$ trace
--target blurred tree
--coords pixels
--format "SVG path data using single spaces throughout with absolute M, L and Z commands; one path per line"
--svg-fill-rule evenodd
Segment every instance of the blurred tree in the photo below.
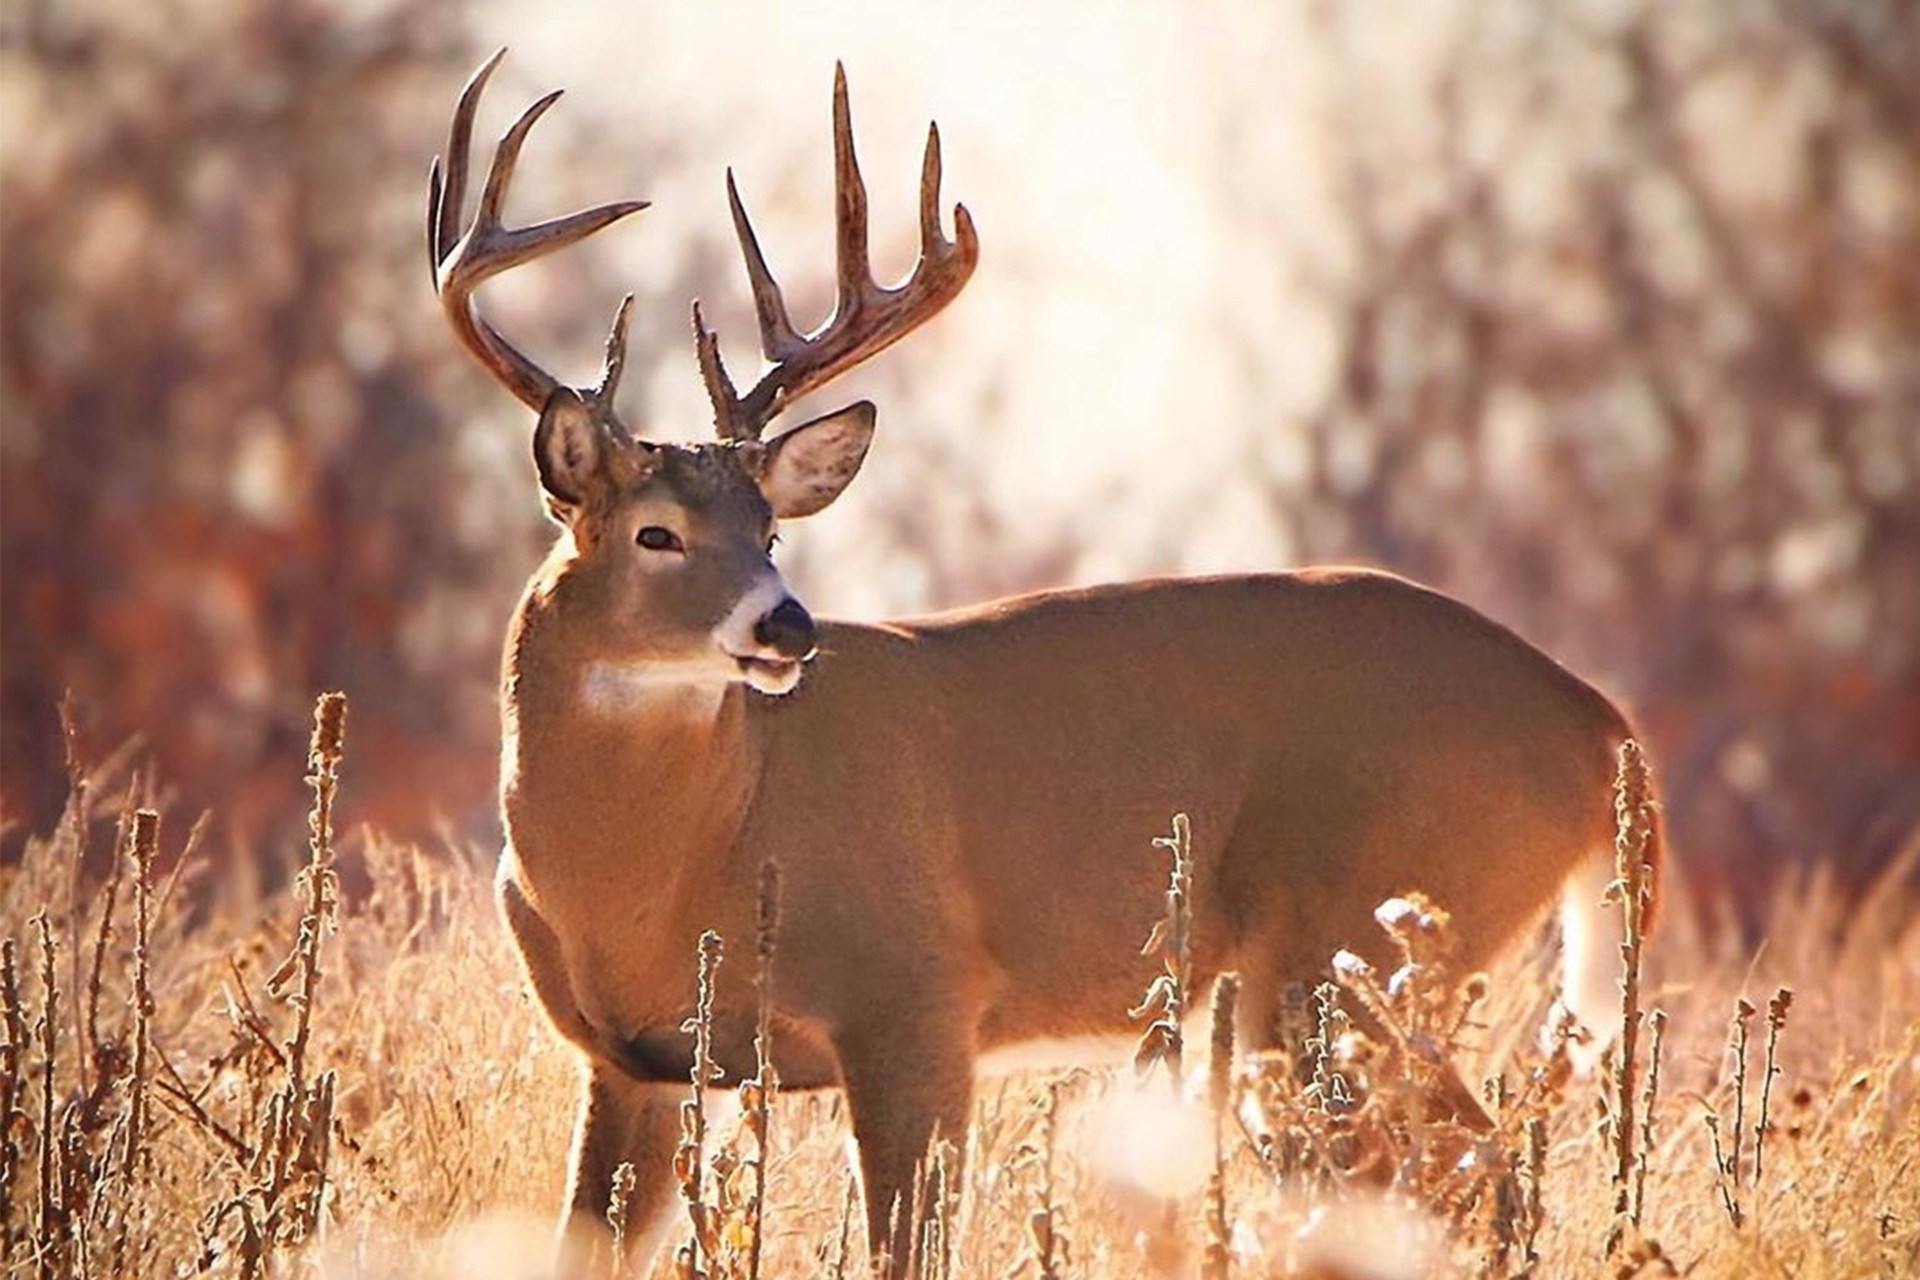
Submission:
M 0 242 L 0 395 L 7 407 L 0 439 L 0 788 L 8 820 L 44 828 L 61 795 L 56 700 L 70 686 L 98 751 L 138 735 L 183 805 L 210 805 L 244 845 L 298 822 L 302 806 L 294 772 L 314 691 L 342 687 L 355 698 L 356 816 L 414 833 L 445 817 L 468 832 L 491 821 L 498 645 L 508 607 L 544 539 L 527 478 L 524 429 L 469 424 L 476 404 L 505 421 L 511 414 L 448 340 L 427 286 L 422 226 L 426 159 L 440 148 L 454 91 L 476 58 L 432 0 L 380 0 L 347 10 L 318 0 L 21 10 L 9 17 L 4 53 L 11 124 L 0 180 L 7 230 Z M 605 318 L 576 307 L 597 257 L 590 251 L 543 270 L 553 289 L 520 289 L 501 309 L 591 359 Z M 544 124 L 540 146 L 565 158 L 579 117 Z M 644 168 L 652 141 L 624 129 L 620 161 Z M 557 206 L 576 191 L 538 191 Z M 605 168 L 566 165 L 605 181 Z
M 1692 867 L 1742 880 L 1762 861 L 1837 855 L 1870 868 L 1920 824 L 1920 13 L 1900 0 L 1766 0 L 1753 6 L 1531 5 L 1521 0 L 1442 0 L 1401 24 L 1364 8 L 1304 0 L 1298 8 L 1234 8 L 1196 115 L 1224 131 L 1201 187 L 1228 205 L 1234 274 L 1215 313 L 1243 373 L 1205 429 L 1245 432 L 1230 476 L 1159 466 L 1043 511 L 1014 510 L 982 478 L 1013 432 L 1040 430 L 1005 410 L 1013 380 L 1071 375 L 1021 364 L 1017 304 L 996 325 L 1009 353 L 999 385 L 956 388 L 937 374 L 939 332 L 836 389 L 885 399 L 889 457 L 848 499 L 860 520 L 794 542 L 795 580 L 857 582 L 863 610 L 947 603 L 1104 572 L 1182 568 L 1198 502 L 1236 513 L 1230 536 L 1251 563 L 1273 558 L 1238 514 L 1265 505 L 1292 561 L 1359 559 L 1409 572 L 1474 601 L 1633 702 L 1653 739 L 1678 847 Z M 477 58 L 436 0 L 63 6 L 28 1 L 0 16 L 8 138 L 0 163 L 0 797 L 6 820 L 44 826 L 60 795 L 56 700 L 73 687 L 98 750 L 140 734 L 183 805 L 212 804 L 246 842 L 299 820 L 297 758 L 312 692 L 337 685 L 355 695 L 354 815 L 412 834 L 443 816 L 468 835 L 491 825 L 497 648 L 507 609 L 546 537 L 529 486 L 525 420 L 449 342 L 422 272 L 424 160 L 438 149 L 455 86 Z M 616 148 L 598 145 L 579 101 L 541 123 L 516 219 L 639 194 L 681 159 L 718 187 L 717 166 L 661 112 L 623 112 Z M 723 215 L 685 220 L 642 284 L 633 356 L 691 369 L 681 299 L 704 292 L 731 343 L 752 329 Z M 488 306 L 564 370 L 589 368 L 623 272 L 604 269 L 611 235 L 501 281 Z M 1301 173 L 1277 171 L 1269 133 L 1303 98 L 1275 92 L 1273 68 L 1304 63 L 1330 88 L 1317 154 L 1337 213 L 1335 244 L 1295 244 Z M 1325 343 L 1325 392 L 1300 415 L 1302 359 L 1275 359 L 1276 332 Z M 827 276 L 794 263 L 804 314 L 824 308 Z M 1018 276 L 1038 293 L 1067 288 L 1039 251 Z M 813 133 L 792 155 L 794 183 L 825 173 Z M 1134 539 L 1119 550 L 1094 546 L 1093 514 Z M 1296 19 L 1316 14 L 1317 47 L 1299 56 Z M 525 98 L 503 81 L 487 111 L 504 116 Z M 1098 442 L 1104 424 L 1061 421 L 1052 428 Z M 1298 277 L 1261 251 L 1311 265 Z
M 1323 404 L 1301 427 L 1254 440 L 1274 511 L 1306 559 L 1353 558 L 1384 564 L 1461 593 L 1628 698 L 1654 742 L 1676 844 L 1690 867 L 1753 893 L 1760 864 L 1834 856 L 1864 875 L 1920 827 L 1920 10 L 1899 2 L 1778 1 L 1748 6 L 1589 5 L 1575 13 L 1506 2 L 1461 4 L 1418 86 L 1390 85 L 1365 60 L 1360 25 L 1378 16 L 1340 5 L 1318 9 L 1335 87 L 1326 137 L 1346 245 L 1312 284 L 1334 327 L 1335 366 Z M 1257 387 L 1264 367 L 1249 338 L 1243 366 Z M 1242 191 L 1243 217 L 1262 217 L 1261 192 Z

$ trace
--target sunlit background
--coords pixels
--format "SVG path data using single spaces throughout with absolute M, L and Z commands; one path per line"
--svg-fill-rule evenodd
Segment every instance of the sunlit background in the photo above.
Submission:
M 218 1 L 140 6 L 20 0 L 4 16 L 0 611 L 5 847 L 54 820 L 64 787 L 57 702 L 71 689 L 83 748 L 96 758 L 131 743 L 178 814 L 212 807 L 223 847 L 277 862 L 299 830 L 299 755 L 313 693 L 339 686 L 354 698 L 349 816 L 402 833 L 494 841 L 495 673 L 503 624 L 546 536 L 528 452 L 529 418 L 455 347 L 431 298 L 422 229 L 426 169 L 466 72 L 499 43 L 513 49 L 481 116 L 486 138 L 547 87 L 570 90 L 529 142 L 508 215 L 519 222 L 622 196 L 652 199 L 651 211 L 488 287 L 498 323 L 565 376 L 588 379 L 618 296 L 640 299 L 623 415 L 663 438 L 707 431 L 686 311 L 702 297 L 741 374 L 752 367 L 752 322 L 721 183 L 731 164 L 798 318 L 822 318 L 831 284 L 829 92 L 835 59 L 847 65 L 882 278 L 911 266 L 920 146 L 930 117 L 945 141 L 947 199 L 968 204 L 984 242 L 978 275 L 945 315 L 818 400 L 877 399 L 881 438 L 848 498 L 786 539 L 789 578 L 819 614 L 870 619 L 1057 583 L 1339 560 L 1379 564 L 1434 583 L 1502 619 L 1635 708 L 1660 766 L 1678 857 L 1691 877 L 1759 896 L 1819 860 L 1861 879 L 1910 845 L 1920 810 L 1920 19 L 1901 0 L 1688 6 L 1625 3 L 817 5 Z

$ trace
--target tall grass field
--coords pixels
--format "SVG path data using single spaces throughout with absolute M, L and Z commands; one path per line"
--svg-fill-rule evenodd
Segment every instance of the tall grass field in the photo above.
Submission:
M 1490 975 L 1450 968 L 1446 908 L 1410 892 L 1377 913 L 1405 963 L 1386 974 L 1345 953 L 1327 958 L 1326 981 L 1287 993 L 1283 1052 L 1249 1058 L 1232 1052 L 1233 981 L 1190 992 L 1183 975 L 1184 884 L 1208 869 L 1188 864 L 1185 819 L 1140 836 L 1139 856 L 1168 863 L 1165 913 L 1140 920 L 1141 1036 L 1132 1064 L 1022 1072 L 984 1083 L 966 1146 L 936 1145 L 912 1207 L 921 1277 L 970 1278 L 1778 1277 L 1889 1280 L 1920 1275 L 1920 935 L 1910 853 L 1864 896 L 1843 897 L 1817 872 L 1777 899 L 1758 944 L 1743 942 L 1714 901 L 1686 900 L 1681 873 L 1647 932 L 1647 761 L 1629 748 L 1617 784 L 1621 1003 L 1599 1059 L 1553 1005 L 1550 931 Z M 344 700 L 320 700 L 308 762 L 311 840 L 295 871 L 270 890 L 217 864 L 123 761 L 70 759 L 68 813 L 0 875 L 0 1256 L 9 1277 L 536 1277 L 548 1274 L 579 1072 L 532 1002 L 493 906 L 486 851 L 402 846 L 351 828 L 353 767 Z M 677 1210 L 659 1233 L 608 1204 L 608 1228 L 636 1276 L 857 1277 L 868 1273 L 844 1107 L 836 1093 L 782 1094 L 771 1076 L 686 1109 L 706 1141 L 682 1149 Z M 758 938 L 710 938 L 702 964 L 778 965 L 777 887 L 770 875 Z

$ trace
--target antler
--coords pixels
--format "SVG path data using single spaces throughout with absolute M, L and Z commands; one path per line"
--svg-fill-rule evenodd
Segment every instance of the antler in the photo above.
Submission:
M 539 411 L 561 383 L 503 337 L 478 311 L 472 295 L 481 283 L 502 271 L 577 242 L 621 218 L 648 207 L 645 201 L 614 202 L 522 228 L 508 228 L 500 221 L 506 193 L 523 144 L 532 127 L 562 94 L 557 89 L 530 105 L 498 142 L 471 225 L 460 232 L 474 117 L 484 86 L 507 52 L 503 46 L 474 71 L 460 95 L 451 123 L 444 174 L 439 156 L 430 167 L 427 236 L 435 288 L 452 328 L 477 359 L 523 403 Z M 617 311 L 610 330 L 600 383 L 584 393 L 609 426 L 623 436 L 628 434 L 613 413 L 612 400 L 623 368 L 632 297 L 628 294 Z
M 937 313 L 960 292 L 978 262 L 978 239 L 965 205 L 954 205 L 955 239 L 946 239 L 939 218 L 941 159 L 937 126 L 930 126 L 923 165 L 920 199 L 921 253 L 912 273 L 899 285 L 884 288 L 873 281 L 868 253 L 867 197 L 854 152 L 844 68 L 837 63 L 834 88 L 835 211 L 838 294 L 833 314 L 819 330 L 803 337 L 795 331 L 742 204 L 731 169 L 726 174 L 729 203 L 752 288 L 763 353 L 772 366 L 744 396 L 738 395 L 723 365 L 715 335 L 705 325 L 697 301 L 692 314 L 700 366 L 714 411 L 716 430 L 723 439 L 757 440 L 766 426 L 787 404 L 876 354 Z

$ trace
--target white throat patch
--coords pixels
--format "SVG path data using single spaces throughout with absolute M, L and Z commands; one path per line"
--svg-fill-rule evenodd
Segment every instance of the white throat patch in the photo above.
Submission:
M 730 682 L 728 673 L 714 662 L 649 662 L 621 663 L 602 661 L 589 664 L 580 677 L 578 692 L 581 705 L 591 713 L 607 716 L 627 716 L 646 710 L 682 709 L 690 716 L 710 716 L 716 712 Z

